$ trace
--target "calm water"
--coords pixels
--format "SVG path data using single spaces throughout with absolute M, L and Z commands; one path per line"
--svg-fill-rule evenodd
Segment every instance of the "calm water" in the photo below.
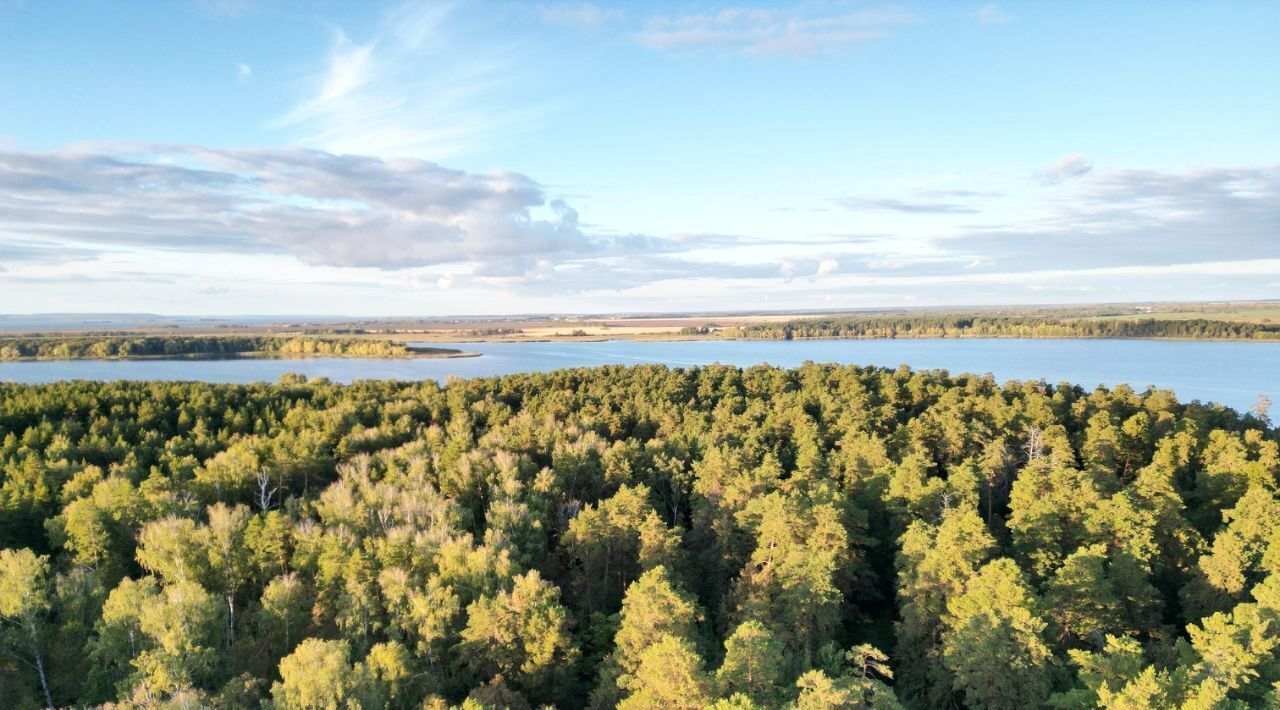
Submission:
M 1173 389 L 1182 400 L 1216 401 L 1240 409 L 1249 408 L 1263 392 L 1280 402 L 1280 343 L 1076 339 L 1052 340 L 978 339 L 953 340 L 912 340 L 741 341 L 529 343 L 486 343 L 436 344 L 484 354 L 477 358 L 388 360 L 364 359 L 74 361 L 0 362 L 0 380 L 33 383 L 70 379 L 161 379 L 240 383 L 275 380 L 284 373 L 297 372 L 344 382 L 360 379 L 443 379 L 450 375 L 473 377 L 606 364 L 664 363 L 675 367 L 719 363 L 746 366 L 762 363 L 789 367 L 810 361 L 897 367 L 904 363 L 914 368 L 993 374 L 998 379 L 1043 379 L 1053 383 L 1068 381 L 1088 387 L 1126 383 L 1140 390 L 1149 385 Z

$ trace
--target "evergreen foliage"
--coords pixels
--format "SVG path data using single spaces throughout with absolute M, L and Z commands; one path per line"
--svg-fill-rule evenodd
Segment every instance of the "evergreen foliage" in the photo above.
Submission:
M 66 382 L 43 385 L 0 384 L 0 706 L 390 708 L 1027 708 L 1265 707 L 1280 700 L 1280 445 L 1267 419 L 1211 405 L 1178 403 L 1168 392 L 993 381 L 990 377 L 809 364 L 796 369 L 607 367 L 438 383 L 363 381 L 346 386 L 289 375 L 274 384 L 230 385 L 162 382 Z

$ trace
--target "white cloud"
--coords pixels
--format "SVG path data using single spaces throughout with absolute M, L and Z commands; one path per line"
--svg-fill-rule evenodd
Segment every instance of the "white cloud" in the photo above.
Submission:
M 974 14 L 979 23 L 987 25 L 1005 24 L 1012 21 L 1013 17 L 995 4 L 985 4 L 977 9 Z
M 1034 177 L 1043 185 L 1054 185 L 1084 176 L 1093 170 L 1093 164 L 1080 154 L 1070 154 L 1063 157 L 1044 169 L 1035 173 Z
M 361 298 L 402 288 L 422 295 L 447 293 L 470 305 L 478 292 L 492 305 L 511 298 L 568 298 L 573 294 L 612 294 L 639 309 L 646 298 L 674 296 L 712 308 L 747 307 L 763 292 L 779 286 L 779 302 L 876 288 L 877 298 L 900 298 L 893 290 L 932 287 L 928 297 L 1016 298 L 1028 285 L 1044 284 L 1044 293 L 1059 292 L 1074 279 L 1102 291 L 1144 279 L 1151 297 L 1204 280 L 1229 278 L 1239 297 L 1260 297 L 1280 271 L 1280 167 L 1207 168 L 1189 171 L 1123 170 L 1092 172 L 1057 191 L 1034 190 L 1020 217 L 995 221 L 1003 205 L 985 210 L 980 225 L 972 215 L 940 216 L 938 225 L 914 235 L 839 233 L 763 238 L 709 232 L 654 237 L 595 226 L 529 176 L 510 172 L 468 172 L 417 159 L 342 155 L 307 149 L 224 149 L 147 144 L 79 144 L 51 153 L 0 150 L 0 261 L 8 270 L 0 279 L 0 295 L 14 297 L 35 283 L 51 296 L 69 281 L 154 284 L 147 293 L 163 293 L 162 285 L 234 282 L 238 300 L 249 275 L 271 281 L 288 272 L 292 289 L 333 287 Z M 953 189 L 938 197 L 959 200 L 990 193 Z
M 1250 259 L 1178 264 L 1139 265 L 1072 269 L 1042 269 L 978 273 L 948 273 L 921 275 L 842 274 L 827 281 L 827 288 L 881 287 L 914 288 L 947 285 L 999 285 L 1024 287 L 1059 282 L 1069 283 L 1081 279 L 1103 279 L 1111 281 L 1126 278 L 1158 278 L 1198 276 L 1269 277 L 1280 274 L 1280 259 Z M 759 289 L 759 283 L 751 280 L 725 280 L 725 284 Z M 787 281 L 794 288 L 804 288 L 804 283 Z
M 0 152 L 0 233 L 26 235 L 29 241 L 55 239 L 95 245 L 127 245 L 185 251 L 286 252 L 312 264 L 398 268 L 468 261 L 499 261 L 535 254 L 582 255 L 610 246 L 621 249 L 652 248 L 658 243 L 637 237 L 595 238 L 579 229 L 576 212 L 561 202 L 553 203 L 551 217 L 539 218 L 534 213 L 548 205 L 541 186 L 526 176 L 510 172 L 470 173 L 419 160 L 344 156 L 302 149 L 209 149 L 186 146 L 90 144 L 55 153 Z
M 873 40 L 892 35 L 902 26 L 914 20 L 904 12 L 889 10 L 848 12 L 839 14 L 815 12 L 812 6 L 801 6 L 791 10 L 743 8 L 732 7 L 715 11 L 695 12 L 669 17 L 653 17 L 646 20 L 641 31 L 634 35 L 635 41 L 648 48 L 679 53 L 696 53 L 705 51 L 754 55 L 787 55 L 797 57 L 810 57 L 837 53 Z
M 244 63 L 237 63 L 237 76 L 244 78 L 250 77 L 253 72 L 251 65 Z
M 1034 268 L 1042 265 L 1099 266 L 1138 266 L 1160 261 L 1171 264 L 1205 262 L 1221 258 L 1223 254 L 1247 254 L 1256 258 L 1280 258 L 1280 166 L 1228 168 L 1224 167 L 1177 171 L 1134 169 L 1093 172 L 1029 205 L 1025 215 L 1003 223 L 963 226 L 936 239 L 938 248 L 949 253 Z
M 510 47 L 472 37 L 450 23 L 454 7 L 449 3 L 407 3 L 388 14 L 373 36 L 356 40 L 340 29 L 335 29 L 328 56 L 308 80 L 307 97 L 270 125 L 300 132 L 297 144 L 339 153 L 387 156 L 411 156 L 436 160 L 484 146 L 486 138 L 499 131 L 511 131 L 536 119 L 544 110 L 540 98 L 521 96 L 523 78 Z

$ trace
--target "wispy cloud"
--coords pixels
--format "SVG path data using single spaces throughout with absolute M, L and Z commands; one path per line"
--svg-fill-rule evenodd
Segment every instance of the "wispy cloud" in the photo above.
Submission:
M 681 53 L 698 53 L 705 52 L 753 55 L 784 55 L 796 57 L 811 57 L 838 53 L 879 38 L 890 36 L 914 19 L 909 13 L 893 9 L 838 12 L 838 6 L 806 4 L 787 10 L 733 7 L 715 11 L 686 13 L 681 15 L 652 17 L 644 21 L 642 29 L 633 36 L 636 42 L 651 49 Z
M 67 247 L 67 245 L 0 237 L 0 269 L 7 270 L 3 265 L 30 264 L 50 264 L 87 260 L 97 257 L 101 252 L 96 249 Z
M 338 153 L 390 156 L 410 156 L 436 160 L 483 146 L 486 137 L 532 120 L 544 110 L 533 97 L 513 108 L 520 96 L 520 72 L 511 47 L 467 37 L 458 27 L 446 27 L 454 12 L 452 3 L 408 3 L 391 12 L 372 36 L 358 39 L 335 27 L 328 56 L 308 81 L 307 96 L 271 126 L 299 131 L 298 144 Z
M 841 206 L 852 211 L 885 211 L 912 214 L 973 214 L 979 211 L 971 206 L 950 202 L 928 201 L 915 201 L 891 198 L 851 197 L 841 197 L 834 201 Z
M 1070 186 L 1067 192 L 1040 203 L 1029 216 L 1003 224 L 965 229 L 937 241 L 940 250 L 981 259 L 992 268 L 1051 266 L 1101 267 L 1209 262 L 1221 259 L 1225 253 L 1260 259 L 1280 259 L 1280 166 L 1234 168 L 1206 168 L 1186 171 L 1120 170 L 1092 173 Z
M 1014 18 L 995 4 L 984 4 L 973 13 L 978 22 L 985 25 L 994 25 L 1010 23 Z
M 247 78 L 251 76 L 253 72 L 251 65 L 244 63 L 239 63 L 236 65 L 237 69 L 237 76 L 241 78 Z
M 1082 177 L 1090 173 L 1093 169 L 1092 163 L 1080 154 L 1068 154 L 1042 170 L 1036 172 L 1033 176 L 1037 181 L 1044 185 L 1056 185 L 1073 179 Z

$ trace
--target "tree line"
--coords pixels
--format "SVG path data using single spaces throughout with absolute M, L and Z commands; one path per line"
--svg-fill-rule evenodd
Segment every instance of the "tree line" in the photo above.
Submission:
M 346 385 L 289 375 L 274 384 L 79 381 L 39 385 L 0 384 L 0 697 L 4 706 L 367 708 L 934 708 L 1244 708 L 1280 703 L 1280 449 L 1264 410 L 1244 415 L 1220 406 L 1178 402 L 1169 391 L 1077 387 L 925 371 L 807 364 L 801 367 L 602 367 L 438 383 L 367 381 Z
M 970 337 L 1056 338 L 1069 337 L 1100 338 L 1160 338 L 1258 340 L 1280 340 L 1280 324 L 1238 322 L 1202 319 L 1164 319 L 1016 317 L 998 316 L 904 316 L 857 316 L 803 319 L 724 327 L 685 327 L 680 333 L 684 335 L 710 335 L 738 339 L 764 339 L 785 340 L 815 338 L 937 338 Z
M 314 355 L 356 357 L 408 357 L 414 351 L 404 344 L 388 340 L 295 336 L 191 336 L 162 335 L 158 336 L 70 336 L 0 337 L 0 360 L 45 359 L 92 359 L 257 356 L 291 356 Z

